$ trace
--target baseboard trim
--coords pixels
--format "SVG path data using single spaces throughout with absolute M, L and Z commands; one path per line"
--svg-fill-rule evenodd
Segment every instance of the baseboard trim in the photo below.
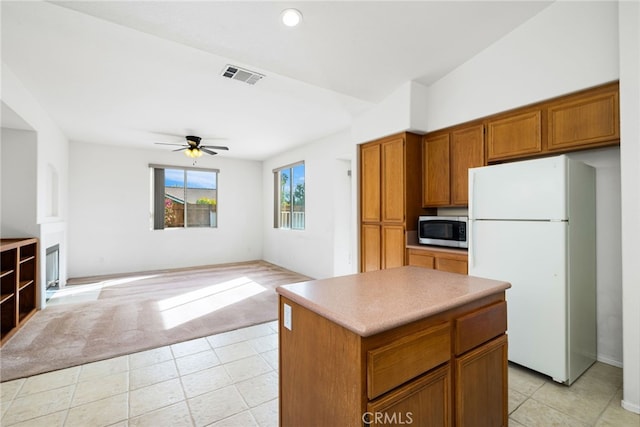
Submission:
M 605 356 L 599 355 L 597 357 L 597 361 L 610 365 L 620 368 L 624 368 L 622 362 Z

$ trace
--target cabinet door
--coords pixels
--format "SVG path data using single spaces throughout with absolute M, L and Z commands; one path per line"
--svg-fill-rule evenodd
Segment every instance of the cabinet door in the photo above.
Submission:
M 560 150 L 568 148 L 581 148 L 613 141 L 618 141 L 620 137 L 619 130 L 619 98 L 617 88 L 613 88 L 606 92 L 594 95 L 572 97 L 565 101 L 551 106 L 548 110 L 549 127 L 548 132 L 548 150 Z
M 449 365 L 447 364 L 389 393 L 367 405 L 367 417 L 373 426 L 387 426 L 410 425 L 437 427 L 451 426 L 451 413 L 450 392 L 451 382 Z
M 360 158 L 361 164 L 360 172 L 361 178 L 361 214 L 363 222 L 379 222 L 381 218 L 380 212 L 381 200 L 381 151 L 380 144 L 366 144 L 361 146 Z
M 489 161 L 529 155 L 540 153 L 542 150 L 542 119 L 541 110 L 534 110 L 499 119 L 489 120 L 487 124 L 487 160 Z
M 423 140 L 423 206 L 444 206 L 450 204 L 450 167 L 449 134 L 443 134 L 432 138 L 428 137 Z
M 406 242 L 404 225 L 382 225 L 382 269 L 399 267 L 404 265 L 404 258 Z
M 382 248 L 381 233 L 381 226 L 374 224 L 363 224 L 361 231 L 361 271 L 363 272 L 380 270 L 382 264 L 381 261 Z
M 400 137 L 381 144 L 382 155 L 382 222 L 403 222 L 405 218 L 405 214 L 404 155 L 404 138 Z
M 455 417 L 457 426 L 501 426 L 506 427 L 508 423 L 507 350 L 507 335 L 502 335 L 494 340 L 463 355 L 455 360 Z
M 454 205 L 464 206 L 468 205 L 468 168 L 484 166 L 484 128 L 482 124 L 478 124 L 469 128 L 462 129 L 452 132 L 451 139 L 450 153 L 451 157 L 451 204 Z

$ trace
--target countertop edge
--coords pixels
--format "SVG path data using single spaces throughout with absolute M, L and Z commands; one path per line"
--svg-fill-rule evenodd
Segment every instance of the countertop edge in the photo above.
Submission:
M 399 327 L 455 308 L 476 300 L 492 295 L 504 292 L 512 286 L 508 283 L 504 282 L 501 284 L 489 289 L 471 294 L 467 294 L 461 297 L 452 299 L 446 303 L 441 304 L 434 308 L 408 313 L 382 325 L 370 327 L 361 323 L 355 323 L 351 318 L 350 322 L 338 313 L 326 307 L 315 303 L 287 289 L 284 285 L 276 288 L 277 293 L 327 319 L 341 326 L 362 337 L 367 337 Z

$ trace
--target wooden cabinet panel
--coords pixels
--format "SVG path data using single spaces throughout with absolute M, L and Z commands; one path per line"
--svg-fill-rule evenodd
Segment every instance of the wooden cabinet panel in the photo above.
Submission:
M 390 390 L 448 361 L 450 357 L 451 340 L 450 323 L 444 323 L 419 332 L 412 334 L 382 347 L 373 349 L 367 352 L 367 394 L 369 399 L 373 399 Z
M 365 272 L 368 271 L 375 271 L 380 269 L 382 264 L 381 251 L 382 244 L 381 237 L 381 226 L 373 224 L 364 224 L 361 229 L 361 256 L 362 260 L 361 271 Z
M 457 130 L 452 132 L 451 137 L 450 155 L 451 157 L 451 205 L 466 206 L 468 203 L 468 168 L 485 166 L 484 155 L 484 126 L 481 124 Z
M 403 266 L 405 263 L 404 257 L 406 244 L 405 229 L 404 225 L 382 225 L 382 268 L 391 268 Z
M 548 132 L 548 150 L 554 150 L 584 146 L 594 146 L 601 143 L 619 140 L 619 98 L 617 86 L 603 93 L 591 95 L 570 97 L 565 101 L 550 106 L 548 110 L 549 127 Z
M 400 137 L 381 144 L 382 156 L 382 222 L 403 222 L 405 218 L 404 181 L 404 138 Z
M 368 420 L 372 426 L 385 426 L 414 425 L 436 427 L 447 427 L 451 425 L 451 377 L 449 365 L 445 365 L 413 381 L 401 389 L 394 391 L 367 405 Z
M 417 266 L 422 267 L 433 269 L 435 268 L 435 257 L 423 251 L 414 249 L 407 249 L 407 265 Z
M 449 205 L 450 201 L 450 158 L 449 133 L 429 138 L 423 139 L 423 206 L 442 206 Z
M 468 270 L 468 264 L 466 260 L 453 259 L 441 256 L 442 257 L 436 257 L 435 262 L 435 269 L 448 272 L 463 274 L 467 274 Z
M 481 425 L 506 427 L 508 423 L 507 350 L 507 335 L 502 336 L 460 357 L 455 360 L 455 410 L 456 426 L 468 426 Z M 482 420 L 482 424 L 478 424 L 478 420 Z
M 361 214 L 363 222 L 375 222 L 380 221 L 381 217 L 380 213 L 381 205 L 381 149 L 379 144 L 366 144 L 361 147 L 361 168 L 360 172 L 361 178 Z
M 360 260 L 360 272 L 403 266 L 405 262 L 406 230 L 416 230 L 417 218 L 422 212 L 420 208 L 420 179 L 422 172 L 420 151 L 421 135 L 406 132 L 360 145 L 360 221 L 361 225 Z M 373 227 L 377 227 L 377 235 Z
M 500 302 L 486 307 L 458 318 L 455 322 L 455 333 L 454 344 L 455 354 L 459 355 L 474 348 L 479 345 L 505 333 L 507 328 L 507 305 L 505 301 Z
M 535 154 L 542 152 L 542 112 L 539 108 L 532 111 L 528 111 L 513 115 L 489 120 L 487 124 L 487 160 L 491 161 Z

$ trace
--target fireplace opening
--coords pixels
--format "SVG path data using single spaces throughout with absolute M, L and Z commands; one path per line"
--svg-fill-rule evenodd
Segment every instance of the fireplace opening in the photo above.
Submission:
M 53 293 L 59 289 L 59 245 L 57 244 L 46 249 L 46 281 L 47 301 Z

